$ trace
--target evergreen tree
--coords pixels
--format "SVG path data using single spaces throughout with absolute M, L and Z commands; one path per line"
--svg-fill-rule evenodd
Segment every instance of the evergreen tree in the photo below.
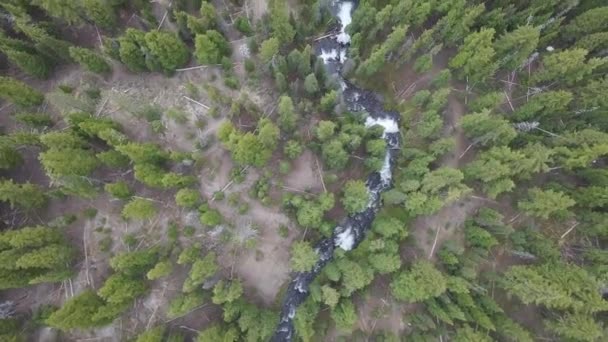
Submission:
M 533 81 L 538 82 L 543 82 L 557 80 L 563 81 L 567 85 L 572 85 L 581 81 L 588 76 L 597 68 L 607 63 L 608 58 L 592 58 L 587 61 L 585 60 L 588 53 L 587 50 L 576 48 L 566 50 L 545 55 L 542 61 L 543 68 L 533 76 Z
M 38 78 L 45 79 L 47 78 L 50 72 L 50 66 L 44 58 L 36 54 L 23 51 L 12 50 L 8 49 L 3 50 L 9 60 L 23 71 L 29 74 Z
M 145 33 L 139 30 L 128 28 L 125 32 L 125 34 L 118 39 L 119 47 L 118 51 L 121 62 L 126 65 L 129 70 L 133 72 L 139 72 L 146 71 L 148 68 L 146 62 L 146 56 L 143 49 L 145 46 Z
M 280 42 L 276 37 L 272 37 L 262 42 L 259 53 L 259 57 L 262 62 L 266 64 L 271 62 L 274 57 L 278 54 L 279 50 Z
M 230 44 L 228 42 L 220 33 L 214 30 L 208 30 L 205 34 L 197 35 L 195 39 L 195 56 L 200 64 L 219 64 L 223 56 L 229 56 L 231 52 Z
M 525 26 L 521 26 L 510 32 L 506 32 L 495 41 L 494 48 L 498 56 L 498 60 L 501 67 L 503 66 L 509 70 L 514 70 L 520 67 L 523 63 L 534 51 L 538 45 L 540 34 L 540 28 L 527 25 Z
M 290 23 L 285 1 L 274 0 L 269 4 L 270 10 L 270 26 L 272 30 L 272 36 L 277 38 L 281 44 L 285 44 L 291 42 L 294 37 L 296 32 Z
M 551 217 L 562 217 L 568 214 L 568 209 L 576 204 L 575 201 L 562 192 L 550 190 L 542 190 L 538 188 L 534 188 L 529 191 L 530 196 L 529 200 L 521 201 L 519 203 L 519 208 L 529 215 L 545 219 L 549 219 Z
M 295 111 L 295 108 L 292 99 L 286 95 L 282 95 L 279 100 L 278 106 L 277 111 L 278 109 L 279 117 L 278 122 L 281 128 L 286 131 L 294 131 L 298 117 Z
M 70 47 L 69 52 L 72 59 L 83 66 L 88 70 L 97 73 L 101 74 L 109 72 L 111 69 L 108 63 L 104 59 L 104 58 L 89 49 L 76 47 Z
M 174 34 L 165 32 L 152 31 L 145 34 L 145 43 L 151 54 L 155 56 L 165 72 L 170 73 L 174 72 L 178 68 L 186 64 L 189 59 L 189 52 L 185 44 Z
M 35 5 L 39 6 L 47 12 L 51 16 L 65 20 L 69 24 L 79 24 L 83 22 L 81 15 L 81 6 L 80 2 L 76 1 L 66 0 L 34 0 L 31 2 Z
M 40 92 L 17 80 L 7 77 L 0 76 L 0 98 L 24 107 L 39 105 L 43 102 L 44 96 Z
M 311 271 L 319 259 L 319 256 L 316 251 L 312 248 L 308 242 L 300 241 L 296 241 L 292 246 L 292 250 L 291 265 L 293 270 L 297 272 L 307 272 Z
M 51 58 L 57 60 L 57 59 L 69 62 L 71 61 L 69 51 L 70 44 L 67 42 L 54 37 L 41 27 L 21 19 L 15 20 L 15 28 L 20 32 L 27 36 L 34 44 L 35 48 L 42 54 L 48 55 Z M 58 0 L 62 2 L 67 0 Z
M 422 260 L 414 263 L 409 271 L 403 272 L 397 275 L 393 280 L 391 284 L 392 294 L 398 299 L 410 302 L 414 302 L 421 301 L 439 296 L 446 291 L 447 285 L 446 279 L 440 271 L 436 270 L 432 263 Z
M 486 29 L 484 28 L 467 36 L 464 41 L 464 44 L 460 46 L 458 53 L 452 59 L 449 64 L 451 68 L 460 69 L 461 79 L 467 79 L 471 82 L 483 82 L 487 77 L 492 76 L 498 67 L 495 61 L 495 52 L 492 43 L 493 37 L 495 32 L 494 29 Z
M 94 319 L 94 316 L 100 307 L 104 305 L 104 301 L 94 292 L 90 290 L 86 290 L 75 297 L 70 298 L 67 302 L 63 304 L 61 308 L 51 314 L 44 322 L 50 326 L 66 331 L 77 328 L 85 329 L 110 323 L 107 321 L 98 321 Z
M 142 220 L 150 219 L 156 215 L 157 210 L 154 204 L 150 201 L 145 199 L 139 198 L 135 198 L 125 205 L 122 211 L 122 216 L 127 219 L 131 219 Z
M 2 180 L 0 183 L 0 201 L 9 202 L 12 207 L 18 206 L 24 209 L 33 209 L 42 207 L 47 203 L 47 199 L 43 191 L 36 185 L 28 182 L 28 183 L 17 184 L 10 180 Z
M 120 1 L 108 0 L 82 0 L 82 8 L 86 16 L 87 17 L 99 26 L 109 30 L 113 29 L 117 22 L 117 19 L 114 7 L 112 7 L 116 4 L 121 2 Z
M 571 39 L 578 39 L 590 34 L 608 30 L 608 23 L 606 23 L 606 17 L 608 17 L 608 5 L 603 7 L 597 7 L 589 10 L 579 15 L 573 19 L 565 26 L 563 30 L 566 36 Z
M 344 206 L 346 210 L 349 214 L 354 214 L 363 210 L 367 207 L 369 200 L 369 194 L 368 190 L 363 181 L 357 180 L 350 180 L 345 183 L 344 189 L 344 195 L 341 202 Z
M 480 112 L 466 115 L 461 119 L 460 124 L 468 138 L 472 139 L 474 143 L 478 143 L 483 146 L 494 145 L 505 145 L 512 141 L 517 135 L 516 131 L 508 121 L 499 116 L 490 115 L 490 110 L 487 109 Z
M 209 252 L 204 258 L 196 260 L 192 265 L 192 267 L 188 275 L 188 278 L 184 281 L 183 288 L 183 292 L 190 292 L 194 291 L 203 284 L 206 279 L 214 275 L 217 271 L 218 267 L 215 260 L 215 253 Z

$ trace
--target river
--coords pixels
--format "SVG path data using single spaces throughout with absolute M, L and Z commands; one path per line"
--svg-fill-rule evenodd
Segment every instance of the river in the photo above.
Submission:
M 340 248 L 346 251 L 352 250 L 363 240 L 381 206 L 381 193 L 391 187 L 392 181 L 392 169 L 399 146 L 399 113 L 384 110 L 381 100 L 371 91 L 360 89 L 342 77 L 342 70 L 347 58 L 347 52 L 351 37 L 345 31 L 345 27 L 351 22 L 352 14 L 356 6 L 355 1 L 339 0 L 330 1 L 330 12 L 339 19 L 340 25 L 333 35 L 316 41 L 314 47 L 316 55 L 324 60 L 327 70 L 337 78 L 340 85 L 343 100 L 348 110 L 355 112 L 367 112 L 365 127 L 371 127 L 378 124 L 384 127 L 383 138 L 386 142 L 387 148 L 382 169 L 378 172 L 371 173 L 367 178 L 366 184 L 369 195 L 368 205 L 366 209 L 343 219 L 335 228 L 331 237 L 319 241 L 314 247 L 319 256 L 319 260 L 310 272 L 294 272 L 283 301 L 280 316 L 280 321 L 271 340 L 276 342 L 291 341 L 295 333 L 293 322 L 297 309 L 306 299 L 309 295 L 309 286 L 325 265 L 333 259 L 335 249 Z

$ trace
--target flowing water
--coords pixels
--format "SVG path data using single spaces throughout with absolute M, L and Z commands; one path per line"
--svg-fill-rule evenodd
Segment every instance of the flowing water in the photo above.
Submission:
M 340 27 L 333 35 L 315 42 L 315 50 L 317 55 L 324 60 L 327 70 L 338 78 L 342 91 L 342 96 L 349 111 L 367 113 L 365 127 L 377 125 L 384 127 L 383 138 L 386 142 L 387 148 L 382 169 L 369 175 L 366 182 L 369 195 L 368 207 L 362 211 L 344 218 L 334 230 L 331 237 L 323 239 L 315 245 L 315 249 L 319 256 L 319 260 L 310 272 L 296 272 L 292 274 L 292 279 L 286 292 L 281 311 L 279 324 L 272 339 L 274 342 L 291 341 L 295 332 L 293 322 L 298 306 L 304 302 L 309 294 L 309 286 L 325 265 L 332 260 L 335 249 L 339 248 L 348 251 L 356 247 L 364 238 L 381 205 L 381 193 L 391 187 L 392 167 L 399 146 L 398 113 L 385 111 L 381 102 L 373 92 L 357 88 L 341 76 L 342 67 L 347 59 L 347 51 L 350 40 L 350 36 L 345 32 L 345 28 L 351 21 L 355 5 L 355 1 L 337 0 L 330 3 L 330 12 L 340 20 Z

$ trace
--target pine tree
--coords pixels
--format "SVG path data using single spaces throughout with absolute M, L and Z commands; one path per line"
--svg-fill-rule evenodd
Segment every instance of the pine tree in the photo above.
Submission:
M 495 32 L 493 28 L 487 29 L 484 28 L 477 32 L 472 33 L 464 39 L 464 44 L 460 46 L 459 50 L 457 55 L 453 57 L 449 64 L 451 68 L 460 69 L 461 79 L 467 79 L 471 82 L 483 82 L 487 77 L 492 76 L 498 67 L 495 61 L 495 52 L 492 43 L 493 37 Z
M 212 30 L 208 30 L 205 34 L 197 35 L 195 39 L 195 56 L 198 62 L 202 64 L 219 64 L 223 56 L 229 56 L 231 52 L 230 46 L 226 39 L 218 31 Z
M 504 67 L 510 70 L 514 70 L 520 67 L 525 60 L 532 54 L 538 45 L 540 34 L 540 28 L 526 25 L 527 26 L 521 26 L 510 32 L 506 32 L 495 41 L 494 48 L 498 56 L 499 65 Z
M 279 117 L 278 122 L 281 128 L 286 131 L 294 131 L 298 117 L 295 111 L 295 108 L 292 99 L 286 95 L 282 95 L 279 100 L 278 109 Z
M 125 34 L 118 39 L 119 47 L 119 55 L 121 62 L 125 64 L 130 71 L 135 72 L 140 72 L 145 71 L 148 69 L 146 61 L 146 56 L 143 49 L 145 46 L 145 33 L 139 30 L 128 28 L 125 32 Z
M 12 208 L 16 206 L 26 209 L 42 208 L 46 203 L 47 199 L 44 193 L 37 185 L 29 183 L 16 184 L 11 180 L 0 181 L 0 201 L 9 202 Z
M 104 305 L 104 301 L 94 292 L 90 290 L 85 290 L 85 291 L 65 302 L 61 308 L 51 314 L 45 321 L 47 325 L 66 331 L 77 328 L 89 328 L 106 324 L 110 322 L 104 321 L 97 321 L 93 318 L 98 309 Z
M 579 15 L 570 21 L 563 29 L 564 33 L 568 38 L 573 39 L 583 38 L 586 35 L 602 31 L 606 31 L 608 28 L 608 23 L 605 21 L 608 16 L 608 5 L 603 7 L 597 7 L 589 10 Z
M 70 47 L 69 52 L 72 59 L 83 66 L 90 71 L 101 74 L 109 72 L 111 69 L 108 63 L 99 55 L 91 50 L 84 48 L 74 47 Z
M 516 131 L 508 121 L 499 116 L 490 115 L 490 110 L 487 109 L 480 112 L 466 115 L 461 119 L 460 124 L 464 131 L 466 136 L 474 142 L 483 145 L 481 146 L 501 145 L 505 145 L 512 141 L 517 135 Z
M 51 16 L 65 20 L 69 24 L 79 24 L 83 22 L 81 15 L 82 8 L 80 2 L 76 1 L 66 0 L 32 0 L 33 4 L 39 6 L 45 10 Z
M 209 252 L 204 258 L 196 260 L 192 265 L 192 267 L 188 275 L 188 278 L 184 281 L 183 288 L 183 292 L 193 292 L 203 284 L 206 279 L 214 275 L 217 271 L 218 267 L 216 263 L 216 256 L 214 252 Z
M 563 81 L 567 85 L 572 85 L 581 81 L 592 73 L 597 68 L 608 63 L 608 58 L 591 58 L 586 62 L 587 50 L 576 48 L 566 50 L 545 55 L 542 61 L 543 68 L 533 76 L 533 81 L 538 82 L 543 82 L 557 80 Z
M 363 181 L 357 180 L 350 180 L 345 183 L 344 189 L 344 195 L 341 201 L 344 206 L 345 210 L 350 214 L 354 214 L 361 211 L 367 207 L 369 200 L 369 194 L 368 190 Z
M 151 201 L 144 199 L 139 198 L 135 198 L 125 205 L 122 211 L 122 216 L 127 219 L 131 219 L 142 220 L 150 219 L 156 215 L 157 210 L 155 205 Z
M 43 94 L 23 83 L 17 80 L 7 77 L 0 76 L 0 98 L 10 102 L 12 102 L 20 106 L 26 107 L 38 105 L 42 104 L 44 98 Z
M 308 242 L 299 241 L 292 244 L 292 250 L 291 265 L 293 270 L 297 272 L 307 272 L 311 271 L 318 260 L 319 256 L 316 252 L 310 245 Z
M 16 29 L 26 35 L 34 44 L 36 49 L 41 53 L 49 56 L 54 59 L 62 60 L 67 62 L 71 62 L 69 51 L 70 44 L 67 42 L 54 37 L 41 27 L 21 19 L 15 21 Z
M 529 189 L 529 200 L 520 201 L 518 205 L 521 210 L 532 216 L 547 219 L 551 217 L 562 217 L 568 214 L 568 209 L 576 204 L 574 200 L 562 192 L 551 190 L 542 190 L 538 188 Z
M 145 34 L 145 42 L 148 49 L 158 60 L 164 71 L 168 73 L 172 73 L 178 68 L 186 64 L 189 59 L 189 52 L 186 46 L 175 34 L 156 31 L 152 31 Z
M 50 66 L 44 58 L 36 54 L 26 52 L 22 51 L 12 50 L 5 50 L 3 51 L 11 62 L 16 65 L 22 70 L 27 73 L 38 78 L 45 79 L 47 78 L 50 72 Z
M 82 8 L 86 16 L 99 26 L 109 30 L 113 29 L 117 21 L 117 17 L 113 5 L 116 4 L 116 1 L 110 0 L 82 0 Z
M 429 261 L 418 261 L 414 263 L 409 271 L 403 272 L 396 276 L 391 283 L 391 288 L 394 296 L 398 299 L 410 302 L 422 301 L 428 299 L 441 295 L 447 289 L 447 283 L 445 278 L 441 272 L 436 269 Z
M 283 1 L 278 0 L 274 0 L 269 4 L 270 10 L 270 26 L 272 30 L 272 36 L 277 38 L 281 44 L 285 44 L 292 41 L 294 37 L 296 32 L 292 26 L 289 22 L 289 17 L 287 12 L 286 3 Z

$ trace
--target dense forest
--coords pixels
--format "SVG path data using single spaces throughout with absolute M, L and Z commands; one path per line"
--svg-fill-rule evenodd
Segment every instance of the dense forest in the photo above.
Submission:
M 366 175 L 383 170 L 387 148 L 383 126 L 366 124 L 367 112 L 351 110 L 345 103 L 342 78 L 377 95 L 387 111 L 399 113 L 400 147 L 394 164 L 391 189 L 382 194 L 382 205 L 360 245 L 339 249 L 311 284 L 307 300 L 294 312 L 295 341 L 607 341 L 608 333 L 608 4 L 605 0 L 131 0 L 2 0 L 0 8 L 0 341 L 269 341 L 273 335 L 291 274 L 311 271 L 320 259 L 317 242 L 330 236 L 341 220 L 370 206 Z M 323 39 L 334 39 L 344 50 L 328 51 L 318 44 Z

